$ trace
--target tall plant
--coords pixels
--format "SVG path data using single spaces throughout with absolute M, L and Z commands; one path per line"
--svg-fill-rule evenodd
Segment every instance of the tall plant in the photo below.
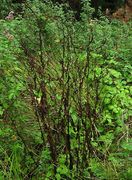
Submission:
M 131 68 L 130 61 L 130 48 L 126 42 L 130 37 L 130 24 L 126 25 L 115 21 L 110 22 L 102 16 L 100 20 L 92 20 L 92 15 L 93 11 L 90 7 L 89 1 L 85 1 L 80 21 L 77 21 L 73 12 L 68 10 L 67 6 L 63 5 L 54 5 L 50 1 L 43 3 L 37 0 L 31 3 L 29 2 L 25 3 L 24 15 L 11 21 L 1 21 L 1 33 L 0 38 L 3 43 L 0 48 L 1 68 L 1 89 L 2 95 L 0 99 L 1 106 L 0 111 L 2 121 L 1 124 L 1 139 L 8 137 L 8 143 L 1 142 L 1 146 L 4 146 L 4 154 L 8 148 L 7 154 L 10 158 L 9 169 L 6 170 L 7 177 L 16 178 L 32 179 L 34 177 L 40 179 L 76 179 L 98 178 L 103 179 L 119 179 L 123 177 L 130 178 L 130 163 L 129 158 L 131 149 L 130 144 L 130 107 L 131 103 L 130 94 L 130 72 Z M 20 166 L 17 169 L 11 166 Z M 126 170 L 121 174 L 122 168 Z M 2 159 L 1 164 L 6 161 Z

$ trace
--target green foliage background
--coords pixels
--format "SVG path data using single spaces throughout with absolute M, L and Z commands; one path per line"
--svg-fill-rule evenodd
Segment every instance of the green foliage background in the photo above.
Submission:
M 132 164 L 130 155 L 132 150 L 131 133 L 131 95 L 132 91 L 131 86 L 131 48 L 132 46 L 131 21 L 126 24 L 115 20 L 109 20 L 102 16 L 98 19 L 92 19 L 93 10 L 88 1 L 84 1 L 84 7 L 82 12 L 80 21 L 76 20 L 73 12 L 67 9 L 67 6 L 61 5 L 54 5 L 50 2 L 44 3 L 38 0 L 32 2 L 28 2 L 23 5 L 23 14 L 15 16 L 13 20 L 0 19 L 0 179 L 69 179 L 125 179 L 129 180 L 132 176 L 131 167 Z

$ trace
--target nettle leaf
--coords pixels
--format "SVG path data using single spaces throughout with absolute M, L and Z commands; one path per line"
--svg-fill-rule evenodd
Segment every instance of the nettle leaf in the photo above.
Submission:
M 109 69 L 110 74 L 115 77 L 118 78 L 121 76 L 121 73 L 113 69 Z
M 98 67 L 94 70 L 96 71 L 96 75 L 100 76 L 99 75 L 101 74 L 102 70 L 100 67 Z
M 102 163 L 97 162 L 99 161 L 95 159 L 91 159 L 90 162 L 90 168 L 91 170 L 96 176 L 101 178 L 102 179 L 104 177 L 106 177 L 106 172 L 104 170 L 102 165 L 100 164 Z
M 46 179 L 49 180 L 49 178 L 53 176 L 53 172 L 52 171 L 48 171 L 48 173 L 46 175 Z
M 113 79 L 111 78 L 109 74 L 107 75 L 106 75 L 104 79 L 103 78 L 104 83 L 111 85 L 113 83 Z
M 60 165 L 61 164 L 65 164 L 66 159 L 66 155 L 64 154 L 65 155 L 60 155 L 59 160 Z
M 23 90 L 23 84 L 21 83 L 17 83 L 15 86 L 15 83 L 13 88 L 12 86 L 12 88 L 9 92 L 8 99 L 9 97 L 9 101 L 10 100 L 18 96 L 20 91 Z
M 101 56 L 103 55 L 99 54 L 93 52 L 92 51 L 91 56 L 96 59 L 101 59 L 103 57 Z
M 109 104 L 111 101 L 111 99 L 109 98 L 105 98 L 104 101 L 105 104 Z
M 132 151 L 132 142 L 125 142 L 120 146 L 124 149 L 127 150 Z
M 74 122 L 77 122 L 78 118 L 78 116 L 75 109 L 71 108 L 70 109 L 70 113 L 72 118 Z
M 55 176 L 57 180 L 61 180 L 61 176 L 58 172 Z
M 56 98 L 57 100 L 61 100 L 62 96 L 58 94 L 57 93 Z
M 63 175 L 68 175 L 69 171 L 69 170 L 66 165 L 62 164 L 57 168 L 57 172 Z
M 43 161 L 44 159 L 46 161 L 51 159 L 50 152 L 48 148 L 47 148 L 43 150 L 41 156 Z
M 98 147 L 98 143 L 94 141 L 92 142 L 91 143 L 93 147 Z
M 119 158 L 112 156 L 112 153 L 109 157 L 109 160 L 113 162 L 114 164 L 118 165 L 119 161 L 120 162 Z
M 71 139 L 71 149 L 74 149 L 78 147 L 78 141 L 74 138 L 75 139 Z
M 117 65 L 119 63 L 113 59 L 112 59 L 107 62 L 110 64 Z M 114 53 L 115 55 L 115 52 Z
M 0 115 L 3 115 L 4 110 L 0 105 Z
M 0 129 L 0 136 L 3 136 L 4 135 L 4 131 Z
M 114 138 L 114 134 L 109 132 L 104 135 L 101 135 L 99 138 L 99 140 L 105 142 L 106 144 L 110 144 Z
M 79 60 L 82 61 L 84 61 L 86 59 L 87 55 L 86 53 L 81 53 L 79 56 Z

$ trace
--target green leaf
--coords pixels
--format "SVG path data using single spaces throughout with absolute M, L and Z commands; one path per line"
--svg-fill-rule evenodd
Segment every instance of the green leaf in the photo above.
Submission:
M 57 180 L 61 180 L 61 177 L 59 173 L 58 172 L 55 176 Z
M 59 164 L 61 165 L 57 168 L 57 172 L 64 175 L 67 175 L 69 171 L 66 165 L 62 164 Z
M 111 75 L 117 78 L 119 78 L 121 75 L 121 73 L 113 69 L 109 69 Z
M 132 151 L 132 143 L 128 142 L 125 142 L 121 145 L 123 149 L 127 150 Z
M 4 110 L 0 105 L 0 115 L 3 115 Z

